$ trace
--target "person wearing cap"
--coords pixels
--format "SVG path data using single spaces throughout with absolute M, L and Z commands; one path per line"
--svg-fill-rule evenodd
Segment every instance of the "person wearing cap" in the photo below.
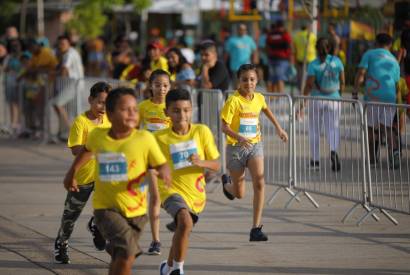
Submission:
M 166 58 L 162 56 L 160 44 L 157 42 L 151 42 L 147 47 L 147 52 L 150 59 L 150 67 L 152 71 L 159 69 L 169 72 L 168 62 Z

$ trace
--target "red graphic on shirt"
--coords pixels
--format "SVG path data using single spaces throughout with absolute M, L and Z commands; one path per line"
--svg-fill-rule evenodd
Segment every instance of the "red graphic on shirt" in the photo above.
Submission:
M 203 207 L 205 203 L 205 200 L 199 200 L 197 201 L 196 201 L 192 204 L 194 204 L 194 207 L 199 208 Z
M 379 80 L 376 79 L 371 76 L 369 76 L 367 77 L 367 81 L 366 96 L 367 96 L 371 99 L 375 97 L 370 93 L 373 91 L 379 90 L 381 85 L 380 84 Z
M 144 193 L 143 195 L 137 203 L 137 205 L 133 207 L 127 206 L 127 210 L 131 211 L 135 211 L 139 209 L 139 208 L 145 204 L 146 195 Z
M 205 191 L 201 183 L 201 181 L 204 177 L 204 176 L 202 173 L 196 180 L 195 185 L 196 189 L 201 193 L 203 193 Z
M 143 178 L 145 176 L 146 172 L 144 172 L 137 177 L 129 181 L 127 186 L 127 190 L 132 196 L 136 196 L 137 194 L 137 192 L 133 189 L 133 185 L 137 184 L 137 185 L 141 183 L 141 181 Z

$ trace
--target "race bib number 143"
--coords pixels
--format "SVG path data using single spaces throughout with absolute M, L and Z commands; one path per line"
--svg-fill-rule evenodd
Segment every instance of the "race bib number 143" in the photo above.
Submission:
M 128 181 L 127 167 L 127 163 L 125 155 L 121 153 L 98 153 L 99 176 L 101 182 L 122 181 Z

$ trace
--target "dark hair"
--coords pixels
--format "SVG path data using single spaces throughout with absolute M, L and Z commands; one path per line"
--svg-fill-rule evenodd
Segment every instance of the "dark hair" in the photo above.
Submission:
M 106 110 L 111 113 L 114 112 L 116 104 L 121 97 L 126 95 L 130 95 L 136 98 L 134 93 L 133 89 L 124 87 L 120 87 L 120 88 L 113 89 L 112 91 L 108 93 L 108 95 L 106 99 Z
M 253 70 L 253 72 L 254 70 L 256 74 L 257 72 L 257 66 L 253 64 L 244 64 L 240 66 L 237 72 L 237 78 L 239 79 L 242 73 L 243 74 L 245 72 Z
M 392 44 L 393 39 L 392 38 L 389 34 L 385 33 L 378 33 L 376 37 L 376 41 L 377 45 L 382 46 L 386 46 Z
M 206 40 L 200 43 L 200 51 L 205 51 L 212 50 L 216 51 L 216 45 L 214 41 L 210 40 Z
M 331 50 L 331 44 L 330 44 L 328 39 L 324 37 L 322 37 L 318 39 L 316 43 L 316 49 L 318 53 L 320 59 L 323 61 L 330 52 Z
M 97 82 L 91 87 L 90 92 L 90 97 L 95 98 L 101 93 L 106 92 L 104 93 L 108 93 L 110 92 L 112 88 L 108 83 L 104 82 Z
M 170 73 L 179 72 L 184 64 L 188 63 L 186 59 L 179 48 L 174 47 L 170 49 L 169 49 L 166 55 L 167 55 L 173 52 L 174 53 L 178 56 L 179 62 L 175 68 L 171 68 L 170 66 Z
M 172 102 L 174 102 L 180 100 L 184 100 L 188 101 L 192 104 L 190 92 L 184 89 L 171 89 L 166 96 L 166 100 L 165 98 L 166 104 L 166 108 L 168 108 Z
M 57 37 L 57 41 L 63 40 L 67 40 L 71 45 L 71 40 L 69 36 L 67 35 L 61 35 Z
M 153 84 L 152 83 L 158 76 L 162 76 L 163 75 L 168 77 L 169 80 L 170 78 L 169 73 L 161 69 L 157 69 L 153 71 L 150 75 L 149 80 L 149 84 Z

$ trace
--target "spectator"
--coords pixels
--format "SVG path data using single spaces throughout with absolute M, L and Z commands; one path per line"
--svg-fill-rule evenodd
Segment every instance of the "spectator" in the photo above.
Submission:
M 171 48 L 167 53 L 168 63 L 172 81 L 172 87 L 175 88 L 188 85 L 189 87 L 193 87 L 195 84 L 195 74 L 191 66 L 183 55 L 180 49 L 176 48 Z
M 148 55 L 150 59 L 150 67 L 152 71 L 159 69 L 169 72 L 168 67 L 168 63 L 166 58 L 162 56 L 161 51 L 161 47 L 159 43 L 157 42 L 153 42 L 148 45 L 147 50 Z
M 410 91 L 410 19 L 409 19 L 404 22 L 406 23 L 405 24 L 403 30 L 400 36 L 400 48 L 398 58 L 399 63 L 403 62 L 404 76 L 404 77 L 406 81 L 408 90 Z M 410 93 L 408 93 L 406 103 L 410 105 Z M 410 116 L 410 109 L 408 112 Z
M 236 73 L 240 66 L 244 64 L 252 63 L 257 64 L 257 48 L 255 43 L 252 37 L 247 34 L 247 28 L 245 24 L 239 24 L 238 29 L 238 35 L 232 36 L 228 39 L 225 45 L 225 62 L 229 58 L 229 68 L 232 78 L 235 78 Z
M 76 90 L 80 91 L 82 82 L 81 80 L 84 76 L 84 70 L 81 58 L 78 52 L 71 46 L 69 36 L 58 36 L 58 54 L 60 58 L 57 73 L 61 78 L 57 80 L 57 84 L 62 83 L 62 87 L 57 86 L 58 92 L 57 97 L 53 99 L 53 105 L 56 111 L 60 121 L 59 127 L 58 138 L 61 140 L 66 141 L 68 131 L 70 127 L 70 123 L 68 115 L 64 107 L 65 105 L 75 98 Z
M 112 77 L 115 79 L 119 79 L 124 69 L 131 63 L 135 61 L 135 58 L 130 47 L 127 39 L 123 35 L 119 35 L 116 39 L 114 43 L 115 47 L 111 54 L 111 65 Z M 129 58 L 131 55 L 131 59 Z
M 223 62 L 219 61 L 217 55 L 217 51 L 215 43 L 212 41 L 207 40 L 200 45 L 201 61 L 202 65 L 201 68 L 201 72 L 199 78 L 199 87 L 207 89 L 218 89 L 224 92 L 229 88 L 229 84 L 230 80 L 228 71 Z
M 294 49 L 295 53 L 294 52 L 295 57 L 297 74 L 297 85 L 301 93 L 304 89 L 303 84 L 305 80 L 303 77 L 304 70 L 306 69 L 306 65 L 313 61 L 316 57 L 316 53 L 315 49 L 316 39 L 317 39 L 315 34 L 308 30 L 306 25 L 302 25 L 301 30 L 296 33 L 293 40 Z
M 270 78 L 269 76 L 270 84 L 270 91 L 275 92 L 284 92 L 285 88 L 285 83 L 284 83 L 287 79 L 287 73 L 290 69 L 290 64 L 293 63 L 292 54 L 291 50 L 292 40 L 290 35 L 284 27 L 284 22 L 280 20 L 276 22 L 267 38 L 267 52 L 269 60 L 270 69 Z
M 396 59 L 389 51 L 392 45 L 392 37 L 386 33 L 381 33 L 376 36 L 376 48 L 366 51 L 361 60 L 355 81 L 355 87 L 353 93 L 353 98 L 358 98 L 359 87 L 365 80 L 365 89 L 364 102 L 378 102 L 395 104 L 397 102 L 396 91 L 396 87 L 400 78 L 400 68 Z M 398 169 L 400 166 L 400 155 L 398 149 L 398 139 L 394 137 L 392 127 L 395 111 L 395 107 L 385 107 L 370 105 L 367 109 L 368 133 L 370 160 L 371 166 L 376 166 L 379 161 L 379 138 L 387 133 L 387 138 L 390 168 Z

